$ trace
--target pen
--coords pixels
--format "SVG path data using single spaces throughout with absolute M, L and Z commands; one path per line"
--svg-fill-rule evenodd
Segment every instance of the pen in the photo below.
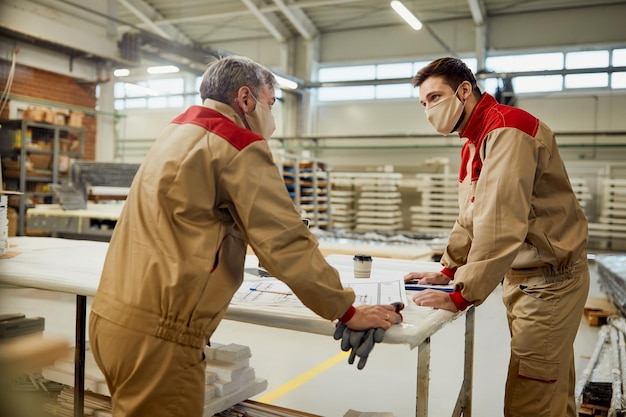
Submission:
M 292 293 L 288 292 L 282 292 L 278 291 L 266 290 L 254 288 L 250 288 L 251 291 L 253 291 L 265 293 L 269 293 L 273 294 L 284 295 L 288 296 L 289 295 L 293 295 Z
M 440 286 L 442 287 L 434 286 L 430 286 L 410 285 L 405 285 L 405 290 L 422 291 L 428 289 L 432 289 L 440 291 L 442 291 L 450 293 L 454 291 L 454 289 L 450 287 L 446 286 Z

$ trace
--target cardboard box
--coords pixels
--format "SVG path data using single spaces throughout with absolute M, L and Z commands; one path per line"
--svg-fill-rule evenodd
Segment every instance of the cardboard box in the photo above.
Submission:
M 66 109 L 62 109 L 64 110 L 55 110 L 54 115 L 54 124 L 61 125 L 63 125 L 67 124 L 67 121 L 70 115 L 70 111 Z
M 58 158 L 58 171 L 61 173 L 65 173 L 69 171 L 70 163 L 71 159 L 70 156 L 66 155 L 59 155 Z
M 40 169 L 45 170 L 50 169 L 52 161 L 52 154 L 31 153 L 28 157 L 29 161 L 32 165 L 32 169 Z
M 27 120 L 49 123 L 54 123 L 55 118 L 55 114 L 51 108 L 30 105 L 22 112 L 22 119 Z
M 83 125 L 83 121 L 84 113 L 80 111 L 73 110 L 70 114 L 67 123 L 68 126 L 77 127 L 82 127 Z
M 22 119 L 26 120 L 37 121 L 43 121 L 45 116 L 45 109 L 41 107 L 30 105 L 25 108 L 22 114 Z
M 17 219 L 18 217 L 17 210 L 11 207 L 9 207 L 7 211 L 8 225 L 8 237 L 12 237 L 17 235 Z

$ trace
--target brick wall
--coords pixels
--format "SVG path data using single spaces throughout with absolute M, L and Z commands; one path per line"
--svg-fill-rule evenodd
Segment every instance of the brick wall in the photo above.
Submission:
M 96 103 L 96 83 L 88 83 L 68 76 L 17 64 L 10 93 L 9 94 L 23 96 L 25 102 L 29 98 L 38 99 L 71 106 L 77 106 L 89 109 L 95 109 Z M 95 160 L 96 116 L 86 113 L 82 123 L 85 130 L 85 160 Z M 10 61 L 0 59 L 0 88 L 3 92 L 6 85 L 11 65 Z M 7 119 L 9 115 L 8 104 L 0 115 L 0 119 Z

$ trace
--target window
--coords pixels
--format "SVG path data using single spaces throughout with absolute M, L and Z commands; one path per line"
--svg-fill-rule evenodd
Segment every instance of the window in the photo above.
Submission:
M 117 110 L 147 108 L 157 109 L 166 108 L 182 108 L 185 104 L 184 96 L 185 94 L 185 83 L 183 77 L 173 77 L 171 78 L 155 78 L 146 80 L 134 81 L 126 80 L 123 82 L 116 82 L 114 86 L 115 108 Z
M 563 77 L 559 75 L 552 75 L 550 76 L 522 76 L 513 78 L 513 85 L 515 93 L 545 92 L 556 91 L 561 91 L 563 87 Z
M 367 65 L 363 66 L 335 67 L 319 69 L 319 82 L 337 82 L 342 81 L 365 80 L 370 80 L 375 79 L 376 71 L 376 65 Z
M 414 75 L 413 66 L 411 63 L 398 63 L 394 64 L 384 64 L 376 66 L 376 79 L 388 79 L 405 78 L 409 78 Z
M 413 96 L 413 91 L 418 89 L 414 89 L 411 83 L 404 83 L 400 84 L 376 85 L 376 98 L 381 99 L 406 98 L 409 98 Z
M 626 49 L 615 49 L 617 50 L 613 50 L 612 59 L 612 66 L 618 67 L 621 66 L 626 66 Z
M 565 69 L 597 68 L 604 67 L 608 67 L 609 63 L 609 50 L 603 51 L 594 51 L 572 52 L 566 54 L 565 65 Z
M 392 99 L 418 97 L 420 92 L 412 86 L 410 81 L 415 74 L 431 61 L 419 61 L 417 62 L 403 62 L 387 64 L 345 66 L 321 68 L 318 75 L 319 81 L 324 82 L 369 81 L 396 79 L 406 79 L 407 83 L 368 85 L 350 86 L 322 87 L 318 89 L 318 100 L 324 101 L 368 100 L 381 99 Z M 476 59 L 471 58 L 465 61 L 472 70 L 476 69 Z
M 520 72 L 529 71 L 552 70 L 563 69 L 563 53 L 544 53 L 542 54 L 531 54 L 506 56 L 490 57 L 486 59 L 486 66 L 488 70 L 496 72 Z
M 626 88 L 626 72 L 616 72 L 618 73 L 613 73 L 611 79 L 611 84 L 612 88 L 617 89 Z
M 318 89 L 318 97 L 320 101 L 335 101 L 354 100 L 375 99 L 375 85 L 369 85 L 367 86 L 357 86 L 335 87 L 323 87 Z
M 580 88 L 597 88 L 608 87 L 609 80 L 608 73 L 593 73 L 589 74 L 570 74 L 565 76 L 565 87 L 573 89 Z
M 528 54 L 519 54 L 488 57 L 485 62 L 487 76 L 483 75 L 482 86 L 485 91 L 494 94 L 502 80 L 496 77 L 489 77 L 488 72 L 505 73 L 518 73 L 512 80 L 515 93 L 526 94 L 563 91 L 569 89 L 588 89 L 625 88 L 624 72 L 616 73 L 609 76 L 609 72 L 586 73 L 580 70 L 595 68 L 626 67 L 626 48 L 621 49 L 565 52 L 552 52 Z M 413 89 L 410 81 L 417 72 L 432 61 L 416 61 L 379 64 L 332 67 L 320 68 L 319 73 L 320 82 L 340 82 L 361 81 L 359 87 L 337 86 L 319 88 L 319 101 L 394 99 L 419 97 L 419 89 Z M 466 64 L 476 75 L 478 63 L 477 58 L 463 58 Z M 406 84 L 383 84 L 377 81 L 389 79 L 407 79 Z M 559 74 L 541 75 L 541 71 L 565 71 L 565 75 Z M 371 81 L 371 85 L 366 85 L 367 81 Z

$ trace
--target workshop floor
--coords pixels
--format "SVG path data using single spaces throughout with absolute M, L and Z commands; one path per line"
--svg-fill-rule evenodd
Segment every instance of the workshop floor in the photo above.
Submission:
M 405 345 L 376 344 L 364 370 L 359 371 L 354 365 L 348 365 L 336 341 L 329 337 L 263 327 L 224 320 L 213 337 L 214 342 L 223 344 L 234 343 L 250 346 L 252 353 L 250 364 L 255 370 L 257 376 L 268 380 L 268 389 L 252 399 L 325 417 L 341 417 L 350 409 L 365 412 L 385 412 L 396 417 L 415 416 L 417 349 L 411 350 Z M 502 416 L 504 385 L 508 360 L 509 338 L 504 309 L 501 300 L 502 291 L 499 286 L 485 303 L 476 309 L 474 378 L 472 411 L 475 416 Z M 464 319 L 460 317 L 435 334 L 431 340 L 429 417 L 451 416 L 461 384 L 463 367 Z M 0 314 L 20 312 L 30 316 L 44 316 L 46 320 L 46 336 L 65 337 L 72 344 L 74 328 L 66 324 L 74 322 L 75 296 L 27 289 L 1 289 L 0 294 Z M 575 345 L 577 375 L 582 374 L 597 342 L 598 327 L 590 327 L 583 318 Z M 593 261 L 590 297 L 605 297 L 599 286 Z

